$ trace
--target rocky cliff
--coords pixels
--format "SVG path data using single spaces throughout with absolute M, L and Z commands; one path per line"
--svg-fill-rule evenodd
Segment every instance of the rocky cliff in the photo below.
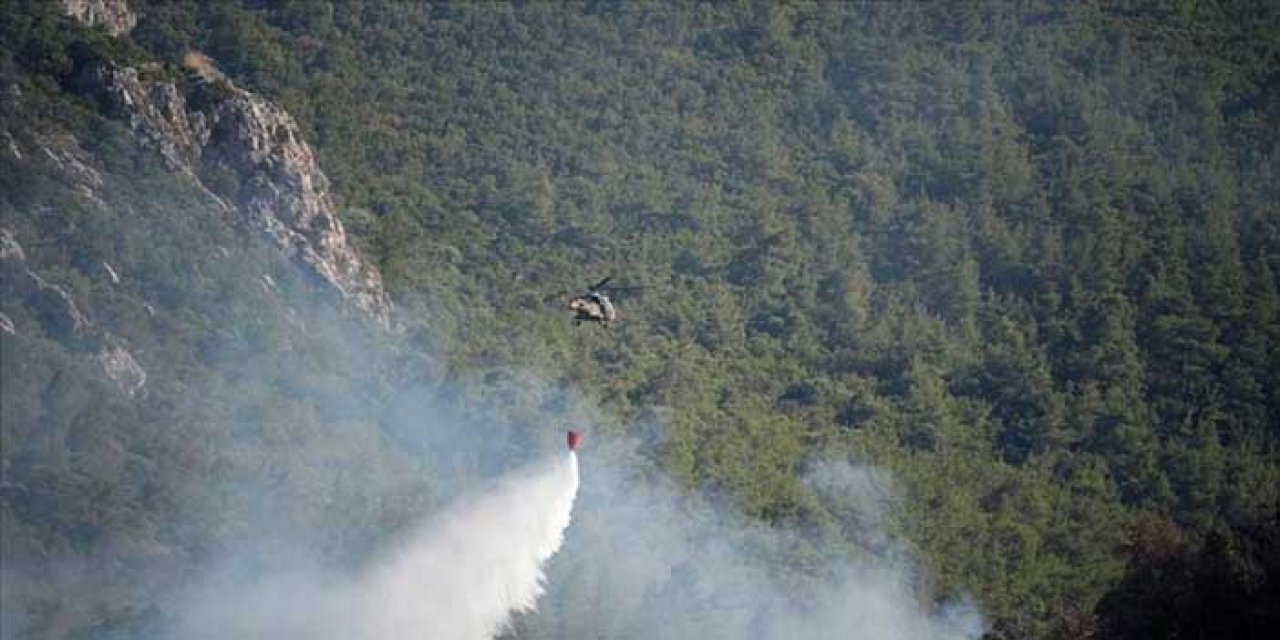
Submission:
M 96 101 L 102 114 L 126 124 L 137 144 L 158 154 L 166 167 L 191 185 L 240 232 L 264 236 L 301 266 L 319 290 L 333 292 L 342 303 L 388 328 L 391 305 L 378 274 L 353 247 L 334 211 L 327 180 L 296 122 L 283 108 L 224 79 L 207 59 L 194 54 L 186 57 L 187 78 L 158 63 L 130 68 L 99 57 L 87 60 L 67 80 L 77 93 Z M 83 282 L 28 255 L 13 227 L 0 230 L 0 334 L 43 335 L 86 359 L 125 395 L 136 398 L 147 393 L 147 372 L 132 353 L 130 343 L 96 320 Z M 88 212 L 108 213 L 127 206 L 110 187 L 109 165 L 69 132 L 54 126 L 21 130 L 14 121 L 0 128 L 0 151 L 7 159 L 53 177 Z M 61 12 L 89 26 L 120 36 L 132 28 L 138 19 L 123 0 L 65 1 L 59 3 Z M 122 278 L 106 260 L 113 260 L 107 251 L 99 262 L 76 266 L 76 273 L 109 285 L 99 292 L 120 287 Z M 10 113 L 33 107 L 14 79 L 0 76 L 0 106 Z M 144 304 L 148 318 L 157 316 L 151 304 Z
M 133 29 L 137 22 L 137 16 L 130 8 L 125 0 L 60 0 L 63 13 L 89 26 L 94 27 L 100 26 L 113 35 L 119 35 L 127 33 Z
M 174 171 L 188 175 L 245 228 L 264 234 L 348 302 L 387 327 L 391 305 L 378 274 L 350 243 L 327 192 L 329 183 L 291 115 L 275 104 L 224 79 L 194 72 L 181 89 L 177 83 L 147 79 L 137 69 L 104 65 L 89 73 L 110 113 L 129 123 L 139 143 L 154 149 Z
M 184 62 L 189 75 L 183 82 L 165 79 L 159 67 L 138 69 L 101 61 L 80 72 L 80 86 L 95 95 L 110 116 L 128 123 L 139 143 L 158 152 L 170 169 L 188 177 L 244 230 L 264 234 L 328 288 L 385 327 L 390 325 L 391 304 L 378 273 L 351 244 L 335 211 L 328 189 L 329 183 L 293 117 L 281 107 L 228 81 L 202 55 L 191 53 Z M 64 3 L 65 12 L 91 24 L 108 13 L 107 6 L 128 12 L 123 2 L 74 3 Z M 89 3 L 93 10 L 72 9 Z

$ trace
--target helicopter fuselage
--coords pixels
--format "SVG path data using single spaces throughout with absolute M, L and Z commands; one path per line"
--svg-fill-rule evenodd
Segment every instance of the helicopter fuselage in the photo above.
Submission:
M 596 322 L 607 323 L 616 319 L 616 311 L 613 305 L 606 296 L 598 293 L 594 293 L 576 297 L 569 302 L 569 309 L 575 312 L 574 320 L 578 323 L 585 322 Z

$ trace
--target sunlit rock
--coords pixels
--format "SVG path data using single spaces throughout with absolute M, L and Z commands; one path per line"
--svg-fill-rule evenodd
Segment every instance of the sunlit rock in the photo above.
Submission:
M 64 14 L 73 18 L 90 27 L 100 26 L 113 36 L 118 36 L 129 32 L 137 25 L 137 16 L 130 8 L 126 0 L 59 0 Z

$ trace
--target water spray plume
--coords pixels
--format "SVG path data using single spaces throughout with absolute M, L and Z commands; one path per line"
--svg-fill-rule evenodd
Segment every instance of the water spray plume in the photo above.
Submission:
M 505 628 L 513 612 L 532 611 L 544 590 L 544 564 L 561 546 L 578 487 L 578 464 L 573 448 L 577 443 L 577 434 L 571 431 L 569 454 L 506 476 L 492 491 L 461 503 L 431 522 L 369 576 L 360 592 L 365 599 L 359 637 L 386 639 L 408 637 L 455 639 L 491 638 Z
M 515 612 L 532 611 L 545 588 L 544 563 L 560 550 L 579 486 L 577 454 L 571 451 L 504 475 L 489 491 L 459 501 L 442 513 L 422 523 L 359 578 L 347 583 L 326 585 L 314 576 L 273 576 L 251 586 L 242 586 L 230 597 L 223 588 L 196 595 L 179 625 L 177 636 L 189 640 L 231 637 L 391 640 L 425 638 L 444 640 L 487 640 L 504 631 Z

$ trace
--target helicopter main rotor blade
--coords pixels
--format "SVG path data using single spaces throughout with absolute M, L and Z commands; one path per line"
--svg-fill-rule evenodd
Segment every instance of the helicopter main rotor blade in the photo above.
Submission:
M 613 276 L 608 276 L 602 280 L 598 283 L 589 288 L 592 290 L 595 290 L 601 288 L 606 284 L 611 281 Z

